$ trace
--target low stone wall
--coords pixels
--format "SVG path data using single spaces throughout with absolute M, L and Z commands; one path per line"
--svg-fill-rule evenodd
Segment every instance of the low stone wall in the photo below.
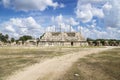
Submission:
M 72 42 L 68 41 L 41 41 L 37 42 L 25 42 L 24 44 L 20 43 L 0 43 L 0 47 L 9 46 L 14 46 L 18 47 L 16 46 L 21 47 L 23 46 L 28 47 L 35 47 L 33 46 L 38 47 L 36 46 L 40 47 L 44 46 L 42 47 L 47 46 L 69 46 L 67 47 L 74 46 L 120 46 L 120 43 L 113 42 L 111 43 L 105 42 L 104 45 L 99 41 L 95 43 L 96 42 L 89 41 L 91 42 L 83 41 L 70 41 Z
M 40 41 L 38 45 L 39 46 L 88 46 L 88 43 L 85 41 L 81 41 L 73 42 L 75 41 L 70 42 L 58 41 Z
M 103 43 L 99 41 L 94 42 L 92 41 L 88 41 L 89 46 L 120 46 L 120 41 L 119 43 L 115 41 L 107 42 L 109 41 L 104 41 Z

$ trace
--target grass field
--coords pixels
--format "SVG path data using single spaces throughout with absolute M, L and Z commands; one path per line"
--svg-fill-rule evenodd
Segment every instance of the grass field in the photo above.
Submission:
M 80 59 L 75 63 L 74 64 L 71 68 L 63 77 L 61 75 L 61 79 L 58 80 L 119 80 L 120 72 L 120 48 L 115 48 L 117 49 L 114 49 L 100 53 L 100 54 L 89 55 L 85 58 Z M 9 76 L 16 71 L 21 70 L 25 67 L 32 65 L 36 63 L 38 63 L 45 60 L 45 59 L 52 58 L 56 56 L 60 56 L 74 52 L 76 52 L 84 50 L 83 48 L 77 47 L 62 47 L 64 48 L 58 47 L 43 48 L 35 47 L 22 47 L 24 48 L 18 47 L 0 47 L 0 80 L 4 80 Z
M 27 48 L 11 47 L 3 47 L 5 48 L 0 48 L 0 80 L 5 80 L 6 77 L 10 75 L 15 71 L 23 68 L 27 66 L 29 66 L 35 63 L 37 63 L 47 58 L 51 58 L 55 56 L 59 56 L 63 55 L 72 51 L 77 51 L 79 50 L 72 48 L 73 49 L 62 48 L 64 49 L 60 48 L 37 48 L 38 47 L 34 48 Z
M 115 48 L 117 49 L 114 49 L 102 52 L 98 54 L 88 55 L 87 57 L 80 59 L 75 63 L 74 64 L 71 68 L 72 69 L 68 70 L 66 74 L 58 80 L 120 80 L 120 48 Z
M 21 70 L 25 67 L 30 66 L 36 63 L 38 63 L 45 60 L 45 59 L 52 58 L 56 56 L 60 56 L 71 53 L 72 52 L 76 52 L 82 50 L 82 48 L 76 47 L 78 48 L 74 47 L 42 47 L 44 48 L 36 47 L 0 47 L 0 80 L 5 80 L 5 78 L 11 75 L 16 71 Z

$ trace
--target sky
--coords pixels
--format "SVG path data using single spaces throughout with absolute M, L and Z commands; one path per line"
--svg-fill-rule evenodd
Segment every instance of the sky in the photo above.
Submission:
M 120 14 L 120 0 L 0 0 L 0 33 L 7 34 L 9 34 L 10 37 L 18 38 L 21 36 L 26 35 L 30 35 L 36 38 L 40 37 L 43 33 L 48 32 L 60 31 L 60 27 L 62 32 L 81 32 L 82 35 L 86 38 L 101 39 L 99 38 L 112 39 L 120 39 Z

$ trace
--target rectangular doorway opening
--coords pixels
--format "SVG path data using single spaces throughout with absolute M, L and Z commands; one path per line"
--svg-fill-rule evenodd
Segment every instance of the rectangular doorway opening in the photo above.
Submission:
M 72 41 L 71 44 L 72 47 L 74 45 Z

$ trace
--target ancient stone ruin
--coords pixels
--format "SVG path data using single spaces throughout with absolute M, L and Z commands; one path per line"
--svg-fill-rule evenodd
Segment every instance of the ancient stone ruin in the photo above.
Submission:
M 39 44 L 39 45 L 44 46 L 87 46 L 88 45 L 87 42 L 83 36 L 78 32 L 46 32 L 48 33 L 44 33 L 41 38 Z

